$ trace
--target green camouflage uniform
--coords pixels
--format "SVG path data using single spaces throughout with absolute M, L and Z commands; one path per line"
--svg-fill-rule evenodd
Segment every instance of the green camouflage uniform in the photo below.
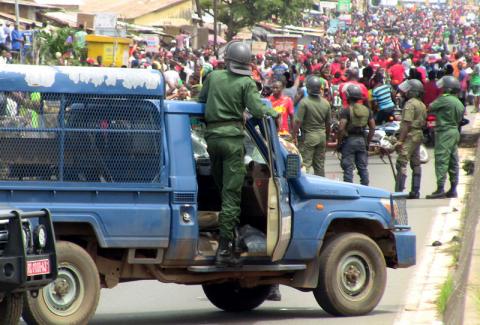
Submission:
M 221 192 L 222 204 L 219 220 L 220 236 L 232 241 L 234 227 L 238 224 L 240 215 L 241 192 L 246 172 L 244 161 L 244 112 L 247 106 L 250 113 L 257 118 L 261 118 L 266 114 L 273 116 L 279 115 L 273 109 L 269 109 L 262 103 L 255 83 L 251 77 L 234 74 L 226 70 L 213 71 L 204 83 L 198 101 L 206 103 L 205 116 L 207 127 L 205 134 L 205 138 L 207 142 L 207 149 L 210 157 L 214 181 Z
M 423 102 L 416 98 L 411 98 L 405 103 L 402 114 L 402 124 L 405 122 L 411 122 L 411 127 L 405 140 L 404 141 L 403 147 L 399 153 L 396 163 L 397 175 L 395 191 L 402 192 L 405 188 L 405 184 L 407 176 L 407 165 L 409 161 L 412 171 L 412 182 L 411 193 L 418 193 L 420 190 L 421 174 L 420 147 L 423 141 L 423 128 L 426 122 L 426 118 L 427 114 L 426 107 Z
M 459 172 L 458 151 L 458 145 L 460 138 L 459 126 L 464 114 L 464 107 L 460 100 L 455 96 L 448 94 L 444 94 L 433 102 L 430 106 L 430 111 L 436 115 L 435 140 L 435 170 L 438 188 L 443 188 L 445 184 L 447 171 L 449 175 L 451 185 L 455 187 L 458 183 Z
M 331 111 L 330 104 L 323 98 L 315 96 L 307 96 L 301 100 L 298 110 L 295 116 L 295 122 L 301 122 L 302 137 L 299 142 L 299 147 L 303 161 L 303 165 L 309 173 L 310 169 L 313 165 L 314 175 L 325 176 L 325 170 L 324 165 L 325 161 L 326 141 L 326 135 L 325 126 L 331 124 Z

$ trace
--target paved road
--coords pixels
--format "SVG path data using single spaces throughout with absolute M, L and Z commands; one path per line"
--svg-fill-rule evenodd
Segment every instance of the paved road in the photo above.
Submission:
M 323 324 L 340 324 L 349 323 L 375 325 L 393 324 L 398 312 L 403 309 L 408 284 L 415 273 L 415 267 L 398 270 L 389 270 L 386 293 L 375 311 L 368 316 L 353 318 L 333 318 L 320 309 L 311 293 L 305 293 L 286 287 L 281 287 L 283 298 L 282 302 L 267 302 L 253 312 L 234 315 L 222 312 L 209 303 L 200 286 L 187 286 L 159 283 L 155 281 L 146 281 L 127 283 L 110 290 L 103 290 L 100 304 L 92 324 L 266 324 L 280 323 L 285 324 L 317 324 L 320 319 Z M 447 205 L 449 200 L 434 201 L 419 200 L 408 202 L 410 222 L 417 235 L 417 260 L 421 258 L 422 253 L 429 230 L 432 219 L 435 215 L 435 209 L 439 204 Z M 390 167 L 379 159 L 372 156 L 369 167 L 372 186 L 393 190 L 393 181 Z M 433 159 L 423 168 L 422 197 L 434 191 Z M 342 175 L 338 160 L 330 155 L 327 164 L 327 177 L 334 179 L 341 179 Z

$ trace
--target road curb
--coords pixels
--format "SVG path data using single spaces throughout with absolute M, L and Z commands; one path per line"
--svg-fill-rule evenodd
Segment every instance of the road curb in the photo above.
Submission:
M 454 288 L 447 305 L 443 320 L 444 324 L 480 324 L 479 304 L 474 297 L 479 294 L 480 282 L 480 227 L 478 227 L 478 219 L 480 212 L 480 201 L 477 194 L 480 190 L 480 143 L 479 137 L 480 129 L 479 127 L 480 121 L 477 114 L 472 126 L 472 130 L 465 135 L 464 139 L 473 140 L 477 148 L 475 155 L 475 161 L 479 163 L 475 164 L 475 168 L 473 180 L 470 191 L 471 194 L 467 202 L 466 208 L 467 214 L 465 219 L 463 241 L 456 270 L 453 278 L 454 284 Z

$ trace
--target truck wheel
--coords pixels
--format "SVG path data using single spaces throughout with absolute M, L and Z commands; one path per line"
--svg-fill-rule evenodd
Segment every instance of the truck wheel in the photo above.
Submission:
M 20 318 L 22 311 L 23 299 L 23 295 L 11 294 L 7 294 L 0 303 L 0 325 L 15 325 L 19 323 Z
M 374 241 L 365 235 L 357 233 L 344 233 L 329 241 L 323 249 L 320 256 L 320 269 L 318 286 L 313 292 L 318 304 L 327 312 L 336 316 L 355 316 L 367 314 L 376 307 L 383 295 L 386 284 L 386 263 L 382 252 Z
M 266 299 L 270 291 L 271 285 L 263 285 L 250 288 L 241 288 L 237 282 L 224 282 L 226 283 L 214 284 L 206 284 L 202 286 L 205 293 L 210 302 L 218 308 L 228 312 L 240 312 L 252 310 L 261 305 Z
M 84 249 L 77 245 L 70 242 L 60 241 L 56 243 L 58 267 L 58 277 L 54 282 L 39 290 L 38 297 L 34 299 L 30 294 L 26 294 L 24 309 L 22 315 L 27 324 L 87 324 L 94 314 L 98 305 L 100 292 L 100 281 L 97 268 L 94 262 Z

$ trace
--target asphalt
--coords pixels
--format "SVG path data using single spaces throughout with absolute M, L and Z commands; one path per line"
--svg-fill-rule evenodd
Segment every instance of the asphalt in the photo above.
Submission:
M 470 114 L 471 123 L 467 129 L 463 131 L 462 138 L 462 145 L 466 147 L 476 147 L 474 176 L 469 192 L 470 194 L 465 209 L 466 213 L 465 216 L 464 231 L 462 241 L 462 246 L 457 264 L 456 271 L 453 277 L 453 291 L 448 302 L 443 319 L 443 324 L 480 324 L 480 227 L 478 221 L 480 214 L 480 200 L 478 200 L 478 193 L 480 193 L 480 150 L 477 149 L 480 147 L 480 114 Z

